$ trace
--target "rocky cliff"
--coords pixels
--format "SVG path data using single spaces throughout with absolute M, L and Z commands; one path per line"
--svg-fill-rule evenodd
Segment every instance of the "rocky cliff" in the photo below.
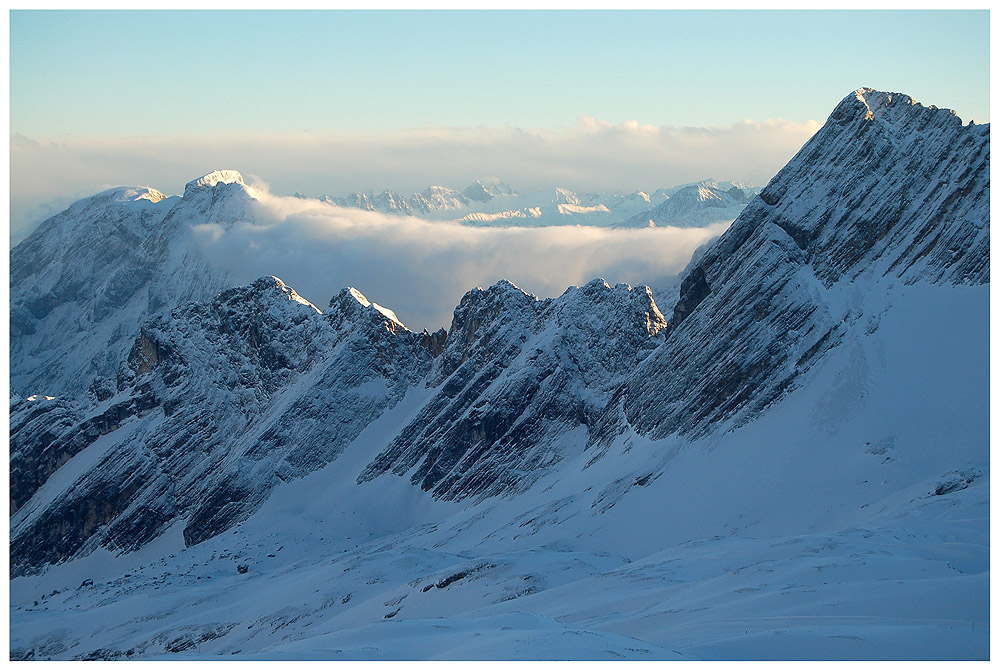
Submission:
M 323 314 L 276 278 L 263 278 L 249 286 L 228 290 L 207 303 L 191 303 L 147 320 L 117 375 L 117 393 L 94 408 L 70 408 L 57 401 L 24 399 L 12 405 L 11 558 L 17 572 L 100 546 L 127 551 L 137 549 L 180 518 L 187 543 L 197 543 L 248 517 L 278 482 L 302 477 L 329 462 L 374 419 L 396 402 L 430 370 L 431 354 L 422 346 L 420 335 L 409 332 L 353 288 L 342 291 Z M 57 469 L 72 458 L 71 472 Z

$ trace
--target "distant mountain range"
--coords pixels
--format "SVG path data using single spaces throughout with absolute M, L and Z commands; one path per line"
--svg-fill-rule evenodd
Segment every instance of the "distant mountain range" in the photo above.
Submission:
M 610 193 L 578 193 L 559 187 L 518 193 L 507 184 L 491 181 L 476 181 L 461 191 L 443 186 L 432 186 L 408 197 L 388 189 L 380 192 L 363 193 L 357 192 L 340 197 L 322 196 L 317 199 L 334 205 L 390 214 L 409 215 L 438 220 L 451 220 L 472 226 L 548 226 L 579 225 L 642 228 L 653 226 L 699 227 L 718 222 L 733 220 L 760 190 L 754 185 L 709 179 L 657 190 L 650 194 L 639 190 L 625 195 Z M 298 192 L 297 197 L 307 198 Z

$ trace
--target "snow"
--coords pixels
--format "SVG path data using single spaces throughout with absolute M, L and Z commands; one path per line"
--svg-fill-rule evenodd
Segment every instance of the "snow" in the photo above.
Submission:
M 382 306 L 376 303 L 370 302 L 360 291 L 353 287 L 347 287 L 348 293 L 364 307 L 371 307 L 392 321 L 402 326 L 402 323 L 391 309 Z
M 606 206 L 602 204 L 595 206 L 584 206 L 576 204 L 558 204 L 557 207 L 558 212 L 563 215 L 574 214 L 610 213 L 610 210 Z
M 397 317 L 395 313 L 390 309 L 382 306 L 376 303 L 372 303 L 371 306 L 392 321 L 402 325 L 402 323 Z
M 188 183 L 185 187 L 185 191 L 206 188 L 211 188 L 221 184 L 233 184 L 246 185 L 240 172 L 233 170 L 216 170 L 206 174 L 199 178 Z
M 595 193 L 579 194 L 565 187 L 535 189 L 517 193 L 507 185 L 488 180 L 474 183 L 461 192 L 442 185 L 433 186 L 420 193 L 407 197 L 387 189 L 379 193 L 355 193 L 335 199 L 325 195 L 319 201 L 342 206 L 402 215 L 413 215 L 435 221 L 449 221 L 469 226 L 536 227 L 545 226 L 615 226 L 636 227 L 635 218 L 654 214 L 656 226 L 703 226 L 726 218 L 733 219 L 748 202 L 747 198 L 736 200 L 725 193 L 734 187 L 741 188 L 748 197 L 760 190 L 749 184 L 710 180 L 656 190 L 652 197 L 642 190 L 623 195 L 616 193 Z M 656 208 L 680 190 L 689 187 L 704 196 L 698 202 L 687 205 L 683 212 L 660 211 Z M 720 202 L 729 208 L 725 213 L 718 212 Z M 706 208 L 707 201 L 717 201 Z
M 835 109 L 833 122 L 803 149 L 803 158 L 821 149 L 861 169 L 859 176 L 832 160 L 792 160 L 719 240 L 699 252 L 662 307 L 678 305 L 669 321 L 653 303 L 650 290 L 596 280 L 541 302 L 505 280 L 463 296 L 442 353 L 432 360 L 416 335 L 384 323 L 396 316 L 350 288 L 335 296 L 324 315 L 273 276 L 143 321 L 144 334 L 171 353 L 169 363 L 131 381 L 168 395 L 175 413 L 137 413 L 69 459 L 11 519 L 12 546 L 43 511 L 56 511 L 68 525 L 77 509 L 52 505 L 73 495 L 86 478 L 118 487 L 116 468 L 138 479 L 144 450 L 163 450 L 154 509 L 176 515 L 154 541 L 129 554 L 97 530 L 69 560 L 10 581 L 10 646 L 12 659 L 619 659 L 640 660 L 989 659 L 989 283 L 982 266 L 989 234 L 982 189 L 988 202 L 988 147 L 983 130 L 966 129 L 969 168 L 952 160 L 954 121 L 903 96 L 860 90 Z M 178 205 L 252 217 L 240 184 L 211 172 L 203 186 L 220 192 Z M 659 210 L 740 200 L 719 184 L 697 183 L 652 196 Z M 220 492 L 245 515 L 222 521 L 184 547 L 200 506 Z M 892 155 L 903 150 L 934 157 L 926 185 Z M 541 208 L 598 208 L 598 201 L 558 189 Z M 897 193 L 923 194 L 903 214 L 881 206 Z M 478 184 L 502 212 L 515 195 Z M 145 304 L 133 297 L 119 314 L 140 324 Z M 460 203 L 460 194 L 440 186 L 426 194 Z M 127 205 L 170 221 L 150 202 Z M 137 496 L 116 521 L 136 512 L 148 499 Z M 80 223 L 65 218 L 52 227 L 54 236 Z M 833 193 L 851 208 L 820 206 Z M 101 332 L 120 351 L 124 334 Z M 101 410 L 131 393 L 127 383 Z M 868 132 L 877 152 L 855 141 Z M 50 323 L 67 324 L 56 306 Z
M 347 290 L 352 297 L 356 300 L 362 305 L 366 307 L 370 306 L 371 304 L 367 299 L 360 291 L 353 287 L 348 287 Z
M 528 212 L 533 211 L 537 211 L 540 217 L 540 211 L 536 208 L 525 211 L 517 210 L 506 210 L 499 212 L 493 213 L 473 212 L 462 217 L 458 221 L 462 223 L 481 222 L 489 223 L 507 219 L 518 218 L 526 218 L 531 216 Z
M 218 192 L 238 193 L 249 199 L 258 200 L 262 197 L 261 191 L 251 186 L 247 185 L 241 173 L 235 170 L 215 170 L 187 183 L 184 188 L 183 199 L 189 202 L 205 197 L 205 194 L 210 194 Z M 232 208 L 232 204 L 224 203 L 218 204 L 213 201 L 218 200 L 218 195 L 212 197 L 213 207 Z M 224 217 L 223 221 L 232 219 Z M 240 205 L 234 205 L 238 209 Z
M 863 313 L 880 315 L 874 332 L 865 318 L 851 326 L 857 346 L 833 350 L 796 392 L 746 427 L 691 442 L 623 435 L 596 465 L 586 466 L 594 456 L 577 445 L 571 458 L 518 497 L 455 503 L 439 502 L 391 474 L 356 486 L 354 476 L 434 392 L 419 387 L 372 424 L 330 466 L 280 487 L 254 517 L 227 533 L 191 548 L 107 558 L 116 568 L 97 573 L 93 555 L 11 583 L 12 650 L 53 642 L 66 646 L 65 658 L 100 648 L 137 651 L 149 658 L 348 659 L 980 659 L 988 656 L 989 479 L 986 387 L 988 287 L 958 287 L 875 283 L 861 300 Z M 969 467 L 985 473 L 964 489 L 933 497 L 938 478 Z M 866 389 L 846 414 L 836 417 L 823 410 L 835 397 Z
M 286 293 L 289 299 L 290 300 L 309 307 L 319 314 L 323 312 L 310 302 L 301 296 L 293 289 L 284 283 L 281 279 L 274 276 L 271 276 L 279 289 Z M 360 298 L 366 303 L 363 296 Z M 360 291 L 356 293 L 360 296 Z

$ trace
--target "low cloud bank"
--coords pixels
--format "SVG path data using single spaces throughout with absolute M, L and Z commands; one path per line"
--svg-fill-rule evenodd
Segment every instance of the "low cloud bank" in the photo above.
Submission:
M 695 249 L 726 229 L 728 221 L 700 229 L 665 228 L 630 230 L 572 226 L 536 228 L 477 228 L 340 208 L 313 201 L 265 195 L 259 205 L 256 222 L 226 227 L 214 224 L 201 225 L 194 231 L 206 256 L 214 263 L 231 270 L 243 282 L 268 274 L 276 275 L 322 309 L 341 288 L 354 285 L 371 300 L 392 309 L 410 329 L 449 327 L 452 313 L 464 293 L 477 286 L 489 286 L 503 277 L 541 298 L 560 295 L 566 288 L 601 276 L 610 283 L 664 285 L 685 267 Z
M 512 127 L 451 128 L 431 126 L 380 133 L 324 133 L 219 135 L 210 137 L 67 137 L 41 140 L 15 135 L 11 140 L 11 242 L 17 244 L 38 222 L 75 200 L 114 186 L 147 184 L 168 194 L 180 194 L 186 182 L 216 168 L 237 168 L 246 175 L 258 175 L 268 180 L 274 193 L 341 194 L 390 188 L 408 195 L 436 183 L 461 188 L 478 178 L 497 177 L 521 190 L 560 186 L 579 191 L 628 192 L 653 189 L 709 178 L 745 181 L 764 185 L 819 127 L 818 122 L 746 121 L 724 127 L 659 127 L 632 122 L 614 124 L 582 116 L 574 126 L 561 129 L 523 129 Z

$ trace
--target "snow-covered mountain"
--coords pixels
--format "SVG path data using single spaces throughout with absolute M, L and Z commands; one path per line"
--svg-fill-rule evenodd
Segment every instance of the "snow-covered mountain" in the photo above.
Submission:
M 336 205 L 391 214 L 411 215 L 438 220 L 450 220 L 473 226 L 550 226 L 579 225 L 642 228 L 652 225 L 692 227 L 733 220 L 759 190 L 752 185 L 708 180 L 654 191 L 652 195 L 639 191 L 624 195 L 611 193 L 578 193 L 561 187 L 519 193 L 501 182 L 480 180 L 460 191 L 443 186 L 433 186 L 407 197 L 387 189 L 378 193 L 354 193 L 341 197 L 321 196 L 319 200 Z
M 713 184 L 705 182 L 674 188 L 660 204 L 649 210 L 638 214 L 615 225 L 624 228 L 634 228 L 666 226 L 693 227 L 702 226 L 719 221 L 735 220 L 759 190 L 754 188 Z
M 112 392 L 114 375 L 135 339 L 136 325 L 154 312 L 194 300 L 207 300 L 233 283 L 231 276 L 204 261 L 193 238 L 193 223 L 221 222 L 226 225 L 253 220 L 252 203 L 257 194 L 236 171 L 216 171 L 186 184 L 183 197 L 168 197 L 147 187 L 113 189 L 75 203 L 69 209 L 42 223 L 29 237 L 11 251 L 11 341 L 10 358 L 12 391 L 77 396 L 89 389 L 92 396 L 102 401 Z
M 988 450 L 989 126 L 964 125 L 951 111 L 918 105 L 905 95 L 860 89 L 839 103 L 824 126 L 744 210 L 724 235 L 695 254 L 674 296 L 658 305 L 648 289 L 595 281 L 541 301 L 505 281 L 466 293 L 447 332 L 413 333 L 355 289 L 345 289 L 320 310 L 273 276 L 202 297 L 182 281 L 174 304 L 156 305 L 168 281 L 137 281 L 132 295 L 110 293 L 102 273 L 72 270 L 65 242 L 119 231 L 114 245 L 79 250 L 86 262 L 115 267 L 117 258 L 160 259 L 129 213 L 168 223 L 178 207 L 218 208 L 219 223 L 248 213 L 239 205 L 248 188 L 232 174 L 216 173 L 191 184 L 183 199 L 162 199 L 151 191 L 109 196 L 120 217 L 97 217 L 95 202 L 50 222 L 12 253 L 12 313 L 25 325 L 12 332 L 12 370 L 33 388 L 60 377 L 58 356 L 71 360 L 65 393 L 11 398 L 11 658 L 512 659 L 988 658 L 989 651 L 989 455 Z M 95 356 L 64 313 L 88 315 L 79 325 L 108 323 L 99 296 L 117 299 L 106 352 Z M 49 324 L 66 332 L 39 370 L 13 367 L 48 355 L 32 338 Z M 737 197 L 741 186 L 701 184 L 662 195 L 711 203 L 713 190 Z M 560 192 L 565 207 L 596 208 L 595 201 Z M 149 315 L 126 336 L 128 315 Z M 184 242 L 171 242 L 160 254 L 183 254 Z
M 393 405 L 426 373 L 432 358 L 420 335 L 408 332 L 387 309 L 370 303 L 358 290 L 344 289 L 323 313 L 275 278 L 264 278 L 249 286 L 225 291 L 207 304 L 191 303 L 148 320 L 117 376 L 118 393 L 82 414 L 82 422 L 59 434 L 48 426 L 43 458 L 51 464 L 81 454 L 90 468 L 76 487 L 35 496 L 46 484 L 26 459 L 38 460 L 36 453 L 22 448 L 21 435 L 37 436 L 49 413 L 39 413 L 39 403 L 28 401 L 12 407 L 12 501 L 15 562 L 38 565 L 74 554 L 89 543 L 128 551 L 140 548 L 180 516 L 186 517 L 185 542 L 195 544 L 245 519 L 276 484 L 308 474 L 329 462 L 372 421 Z M 46 401 L 61 418 L 73 417 L 73 409 L 57 399 Z
M 319 200 L 335 205 L 391 214 L 397 214 L 451 218 L 497 199 L 515 199 L 521 197 L 507 185 L 497 181 L 486 181 L 478 180 L 461 191 L 439 185 L 431 186 L 419 193 L 412 194 L 408 197 L 389 189 L 370 193 L 354 192 L 345 196 L 336 197 L 324 194 Z M 303 194 L 297 193 L 299 198 L 309 198 Z

